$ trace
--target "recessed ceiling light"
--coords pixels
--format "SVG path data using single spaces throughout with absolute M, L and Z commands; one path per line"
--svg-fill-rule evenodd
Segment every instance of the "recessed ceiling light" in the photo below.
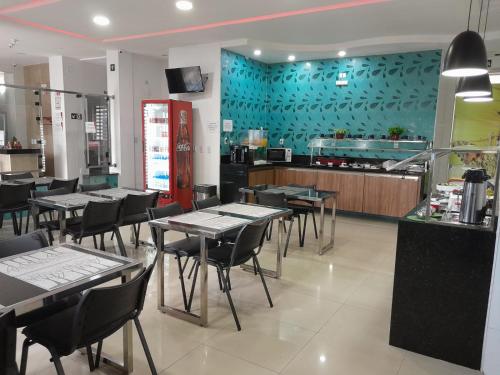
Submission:
M 108 26 L 110 23 L 110 21 L 108 17 L 101 15 L 97 15 L 93 17 L 93 21 L 96 25 L 101 26 Z
M 255 49 L 257 50 L 254 50 L 254 55 L 256 56 L 260 56 L 262 53 L 263 52 L 259 49 Z
M 193 3 L 190 1 L 185 0 L 181 0 L 176 2 L 176 6 L 179 10 L 188 11 L 192 9 L 193 7 Z
M 295 61 L 296 57 L 293 55 L 289 55 L 288 57 L 288 61 L 292 62 Z
M 337 55 L 340 57 L 342 57 L 346 56 L 346 51 L 342 50 L 340 51 L 339 51 Z

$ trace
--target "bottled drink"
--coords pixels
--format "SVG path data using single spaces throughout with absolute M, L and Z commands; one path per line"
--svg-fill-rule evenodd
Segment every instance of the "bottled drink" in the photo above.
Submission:
M 188 112 L 182 109 L 179 113 L 179 127 L 177 137 L 176 153 L 177 159 L 177 187 L 180 189 L 191 188 L 191 146 L 187 123 Z

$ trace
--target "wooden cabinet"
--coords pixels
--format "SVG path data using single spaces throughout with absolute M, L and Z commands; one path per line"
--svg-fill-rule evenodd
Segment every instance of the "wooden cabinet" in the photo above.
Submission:
M 263 184 L 274 184 L 275 178 L 275 171 L 273 167 L 269 168 L 263 169 L 250 170 L 248 174 L 248 182 L 249 186 L 253 186 Z
M 385 175 L 365 174 L 364 188 L 363 212 L 373 214 L 396 217 L 400 217 L 406 214 L 417 205 L 420 199 L 421 177 L 409 176 Z
M 306 185 L 315 185 L 317 182 L 317 171 L 313 169 L 287 168 L 277 168 L 275 174 L 275 185 L 287 185 L 291 184 Z
M 335 191 L 338 193 L 337 200 L 337 209 L 342 210 L 356 212 L 363 212 L 364 177 L 364 173 L 351 172 L 317 171 L 317 188 L 320 190 L 331 191 Z M 326 208 L 331 208 L 331 203 L 327 202 Z

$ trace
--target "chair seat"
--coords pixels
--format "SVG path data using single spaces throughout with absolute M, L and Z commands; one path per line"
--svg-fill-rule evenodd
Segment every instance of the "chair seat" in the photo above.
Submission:
M 178 254 L 181 256 L 185 256 L 189 257 L 199 255 L 200 249 L 200 237 L 190 237 L 184 239 L 172 242 L 165 244 L 164 249 L 165 252 L 173 254 Z M 208 249 L 218 246 L 218 241 L 214 240 L 208 240 Z
M 143 223 L 148 221 L 148 217 L 146 211 L 145 213 L 141 213 L 132 215 L 130 215 L 123 217 L 121 224 L 122 226 L 135 224 L 139 223 Z
M 24 202 L 9 206 L 0 207 L 0 213 L 10 213 L 20 211 L 30 210 L 31 209 L 31 205 L 25 202 Z
M 28 338 L 46 347 L 53 347 L 60 356 L 71 354 L 72 350 L 71 346 L 72 342 L 72 338 L 70 334 L 73 330 L 73 318 L 76 311 L 77 305 L 75 305 L 57 313 L 26 327 L 22 332 Z
M 83 232 L 83 236 L 85 237 L 113 231 L 114 229 L 114 225 L 109 225 L 105 226 L 86 228 Z M 81 220 L 76 222 L 67 224 L 66 230 L 65 232 L 73 236 L 79 237 L 82 233 L 82 224 Z
M 40 320 L 45 319 L 68 308 L 72 307 L 76 305 L 80 302 L 82 295 L 78 293 L 69 296 L 55 301 L 44 306 L 29 312 L 16 316 L 16 327 L 23 327 L 34 324 Z
M 59 220 L 49 220 L 51 221 L 46 221 L 40 222 L 40 227 L 45 228 L 51 230 L 58 230 L 60 229 Z M 80 217 L 75 217 L 71 218 L 66 218 L 66 223 L 67 227 L 73 225 L 82 223 L 81 222 L 82 218 Z
M 223 268 L 228 268 L 231 260 L 231 256 L 233 249 L 233 244 L 222 244 L 221 246 L 210 248 L 209 249 L 207 257 L 207 262 L 214 266 L 220 266 Z M 251 257 L 247 257 L 243 259 L 236 259 L 233 266 L 236 266 L 242 264 L 251 259 Z M 197 255 L 195 259 L 199 260 L 199 255 Z
M 295 215 L 300 214 L 305 214 L 310 213 L 314 211 L 314 208 L 311 206 L 307 206 L 295 204 L 288 204 L 288 208 L 293 210 L 293 211 Z

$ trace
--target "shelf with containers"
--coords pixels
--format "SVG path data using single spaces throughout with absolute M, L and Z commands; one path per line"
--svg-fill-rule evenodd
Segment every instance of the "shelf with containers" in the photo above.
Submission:
M 324 150 L 355 151 L 364 151 L 368 152 L 372 151 L 377 152 L 420 153 L 432 147 L 432 143 L 426 140 L 411 140 L 403 139 L 399 140 L 379 139 L 343 138 L 345 139 L 327 138 L 315 138 L 310 141 L 308 147 L 310 148 L 311 164 L 312 166 L 315 156 L 321 156 Z
M 498 187 L 500 164 L 500 146 L 479 147 L 473 146 L 460 146 L 458 147 L 429 149 L 396 163 L 387 168 L 388 171 L 395 170 L 403 170 L 411 165 L 420 164 L 426 164 L 429 172 L 426 184 L 426 191 L 430 192 L 422 204 L 409 214 L 406 218 L 411 220 L 429 222 L 437 224 L 451 225 L 495 231 L 495 219 L 498 213 Z M 484 203 L 484 217 L 478 225 L 460 221 L 460 209 L 465 202 L 463 198 L 464 192 L 464 185 L 461 178 L 468 171 L 473 169 L 484 169 L 484 174 L 489 177 L 486 182 L 485 197 L 477 195 L 473 198 Z M 436 165 L 441 158 L 448 158 L 448 175 L 445 182 L 435 175 Z M 462 161 L 463 165 L 452 166 L 450 162 L 453 158 Z

